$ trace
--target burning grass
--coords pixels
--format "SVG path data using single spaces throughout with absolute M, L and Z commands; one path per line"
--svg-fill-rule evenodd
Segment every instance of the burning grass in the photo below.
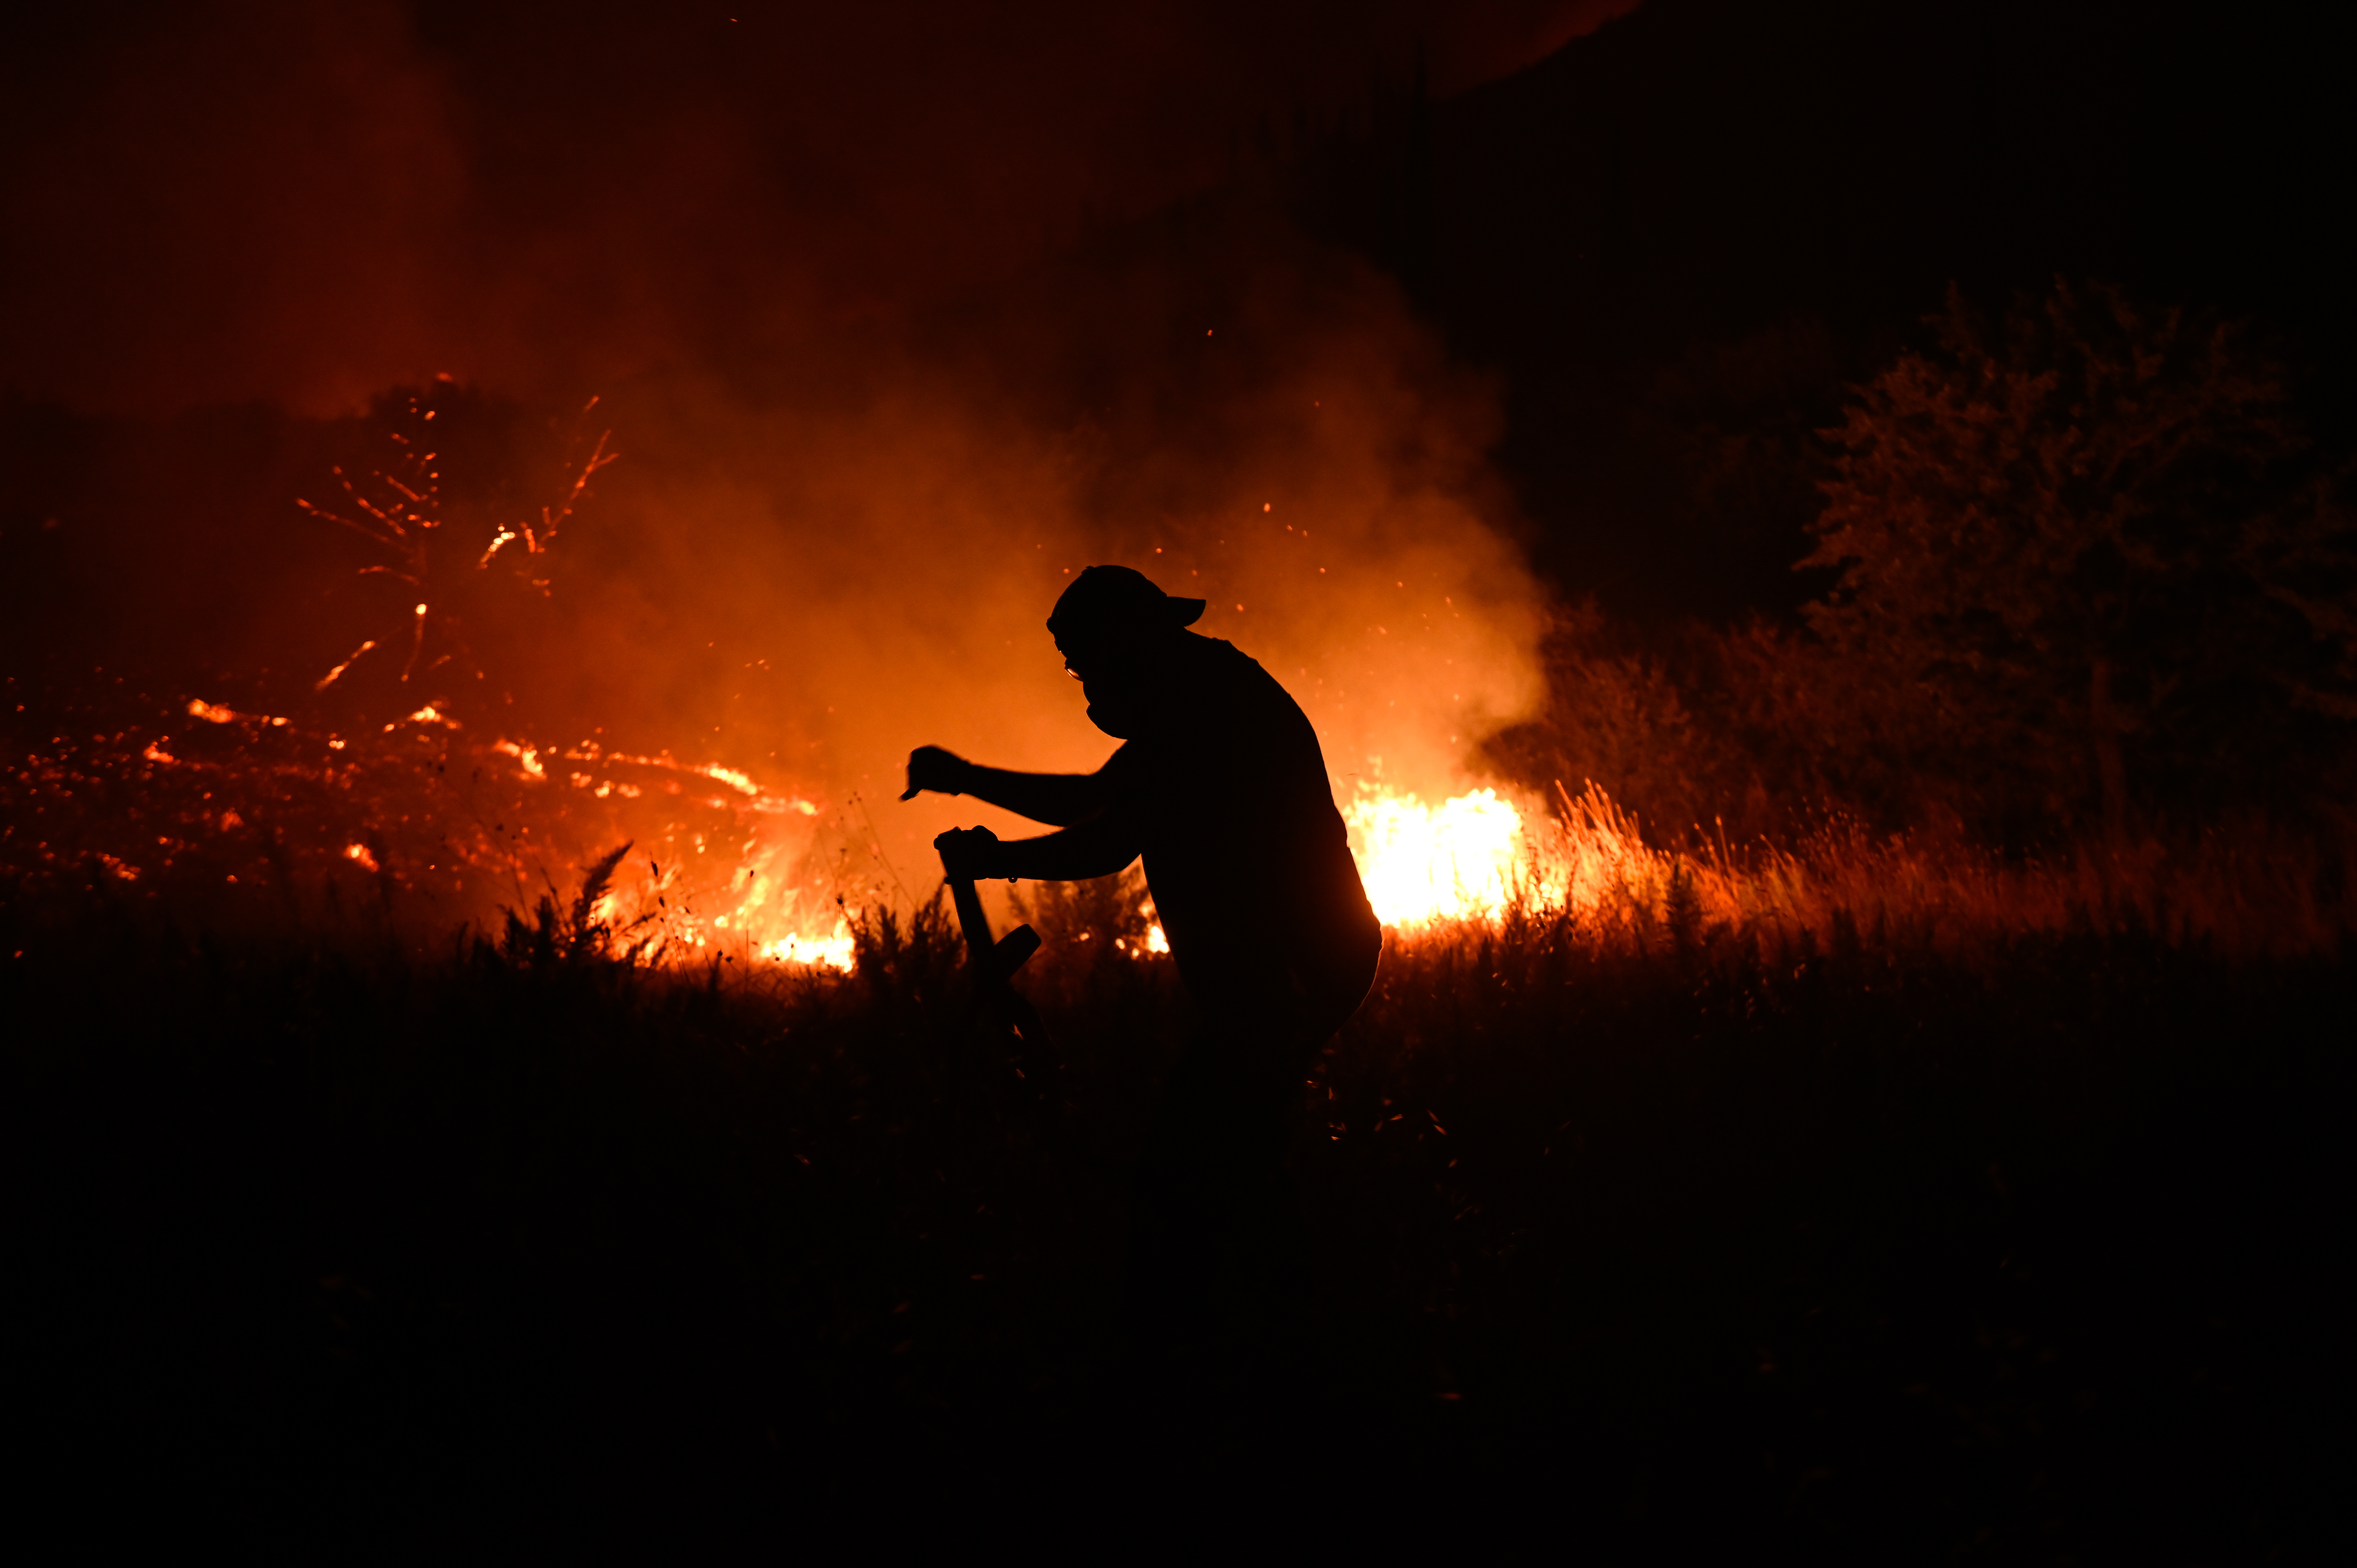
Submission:
M 565 904 L 557 886 L 623 843 L 633 852 L 609 867 L 591 915 L 618 951 L 651 963 L 739 950 L 847 968 L 851 950 L 845 908 L 876 900 L 884 869 L 856 800 L 830 804 L 765 788 L 737 768 L 611 748 L 596 737 L 544 745 L 479 733 L 435 703 L 352 735 L 204 697 L 160 699 L 102 681 L 66 701 L 9 682 L 20 698 L 9 727 L 13 767 L 0 778 L 0 872 L 36 904 L 70 894 L 98 876 L 176 916 L 230 929 L 323 921 L 421 938 L 463 924 L 493 927 L 546 897 Z
M 910 914 L 917 895 L 887 856 L 862 799 L 811 800 L 722 764 L 632 753 L 588 737 L 563 746 L 479 735 L 430 702 L 393 722 L 350 736 L 203 697 L 158 701 L 118 686 L 60 703 L 11 681 L 13 766 L 0 779 L 0 873 L 34 905 L 109 884 L 117 892 L 207 926 L 250 929 L 317 921 L 424 940 L 461 924 L 497 929 L 511 912 L 566 904 L 557 886 L 620 846 L 585 916 L 615 954 L 654 965 L 726 961 L 850 970 L 860 911 Z M 2344 867 L 2310 841 L 2255 823 L 2168 843 L 2072 846 L 2039 857 L 1996 854 L 1952 837 L 1876 833 L 1837 816 L 1782 843 L 1692 835 L 1684 848 L 1660 845 L 1593 783 L 1575 794 L 1557 784 L 1550 800 L 1486 788 L 1435 803 L 1391 788 L 1361 785 L 1344 812 L 1376 911 L 1395 932 L 1547 922 L 1589 941 L 1691 944 L 1702 931 L 1829 942 L 1845 928 L 1950 951 L 2075 933 L 2162 933 L 2172 943 L 2279 958 L 2337 951 L 2352 931 Z M 1133 958 L 1162 950 L 1159 928 L 1145 908 L 1108 938 Z

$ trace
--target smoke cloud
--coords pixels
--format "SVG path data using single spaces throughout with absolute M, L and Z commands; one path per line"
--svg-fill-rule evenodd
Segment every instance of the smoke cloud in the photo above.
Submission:
M 889 800 L 909 746 L 934 742 L 1005 767 L 1091 769 L 1115 744 L 1089 726 L 1043 623 L 1071 575 L 1092 561 L 1121 562 L 1211 604 L 1199 629 L 1233 641 L 1278 674 L 1316 721 L 1341 789 L 1356 778 L 1429 793 L 1463 787 L 1458 761 L 1480 734 L 1529 704 L 1539 595 L 1500 521 L 1510 514 L 1483 462 L 1499 419 L 1493 388 L 1452 365 L 1391 284 L 1355 261 L 1308 246 L 1247 209 L 1193 234 L 1185 287 L 1159 248 L 1124 266 L 1088 258 L 1000 306 L 952 348 L 874 340 L 766 398 L 705 375 L 651 375 L 611 398 L 612 423 L 632 435 L 576 542 L 587 553 L 561 594 L 581 655 L 544 668 L 531 709 L 616 736 L 625 717 L 637 746 L 717 756 L 823 793 Z M 972 801 L 891 808 L 907 840 L 978 816 Z

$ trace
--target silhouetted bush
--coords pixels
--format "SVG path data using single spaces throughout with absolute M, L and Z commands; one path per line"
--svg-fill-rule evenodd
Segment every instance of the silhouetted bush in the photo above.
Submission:
M 2232 327 L 2178 311 L 2142 312 L 2113 290 L 2062 285 L 1992 322 L 1953 295 L 1924 351 L 1909 351 L 1856 392 L 1821 458 L 1729 449 L 1726 462 L 1775 467 L 1789 480 L 1823 473 L 1815 548 L 1798 566 L 1839 575 L 1797 630 L 1759 621 L 1640 640 L 1587 607 L 1561 617 L 1546 642 L 1549 706 L 1483 747 L 1491 765 L 1532 786 L 1593 779 L 1671 837 L 1718 818 L 1751 833 L 1788 836 L 1834 814 L 2022 850 L 2191 833 L 2264 816 L 2314 832 L 2326 859 L 2346 859 L 2347 795 L 2357 752 L 2357 537 L 2329 462 L 2308 452 L 2278 371 Z M 1791 490 L 1753 475 L 1746 493 Z

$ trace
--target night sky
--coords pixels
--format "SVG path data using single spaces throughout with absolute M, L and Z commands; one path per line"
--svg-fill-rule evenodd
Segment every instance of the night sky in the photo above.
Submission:
M 2 378 L 27 392 L 115 410 L 263 396 L 324 412 L 421 371 L 449 371 L 505 384 L 617 375 L 665 358 L 734 360 L 846 318 L 906 310 L 983 285 L 1071 243 L 1085 224 L 1144 216 L 1227 179 L 1238 142 L 1274 124 L 1322 135 L 1365 128 L 1379 96 L 1454 92 L 1531 63 L 1626 0 L 1473 5 L 819 6 L 249 5 L 61 9 L 11 48 L 7 174 L 11 295 L 41 306 L 11 311 Z

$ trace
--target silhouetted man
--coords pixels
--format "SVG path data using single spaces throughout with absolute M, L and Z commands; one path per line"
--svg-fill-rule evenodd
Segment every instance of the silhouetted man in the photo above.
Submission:
M 974 796 L 1062 831 L 1006 843 L 984 829 L 950 832 L 936 842 L 952 875 L 1067 880 L 1112 875 L 1142 855 L 1149 889 L 1181 978 L 1202 1009 L 1200 1025 L 1166 1091 L 1138 1175 L 1138 1242 L 1146 1269 L 1191 1280 L 1265 1228 L 1275 1176 L 1314 1058 L 1369 991 L 1381 950 L 1381 929 L 1364 894 L 1311 724 L 1277 681 L 1230 643 L 1189 632 L 1205 601 L 1171 597 L 1137 571 L 1092 565 L 1063 592 L 1048 623 L 1069 672 L 1082 682 L 1092 722 L 1124 743 L 1093 775 L 1025 774 L 984 768 L 930 746 L 910 754 L 906 799 L 921 789 Z

